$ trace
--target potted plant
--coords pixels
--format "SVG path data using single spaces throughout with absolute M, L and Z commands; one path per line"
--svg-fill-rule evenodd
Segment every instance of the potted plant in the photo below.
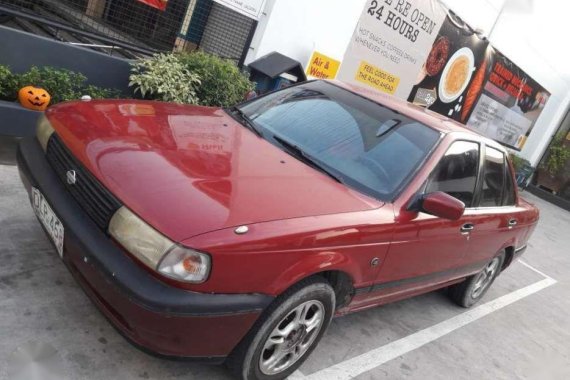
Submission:
M 7 65 L 0 65 L 0 119 L 2 123 L 0 127 L 0 135 L 16 136 L 20 137 L 34 135 L 37 120 L 48 105 L 70 100 L 78 100 L 84 95 L 89 95 L 92 99 L 107 98 L 117 98 L 120 94 L 119 90 L 98 87 L 87 84 L 87 79 L 83 74 L 64 69 L 47 66 L 41 67 L 32 66 L 28 71 L 21 73 L 13 73 Z
M 567 169 L 568 163 L 570 159 L 570 142 L 566 138 L 566 133 L 560 131 L 554 138 L 550 146 L 547 154 L 539 166 L 538 172 L 537 185 L 538 185 L 551 191 L 556 194 L 560 191 L 567 181 L 570 174 Z

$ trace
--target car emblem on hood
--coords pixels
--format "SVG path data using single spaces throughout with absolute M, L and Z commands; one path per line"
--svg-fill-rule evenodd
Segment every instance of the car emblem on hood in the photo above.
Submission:
M 68 170 L 66 174 L 67 182 L 68 184 L 73 185 L 75 184 L 77 180 L 76 173 L 74 170 Z

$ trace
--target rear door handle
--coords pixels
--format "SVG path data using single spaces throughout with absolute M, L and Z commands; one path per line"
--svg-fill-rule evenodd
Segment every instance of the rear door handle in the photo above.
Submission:
M 467 234 L 474 230 L 475 226 L 474 225 L 470 223 L 467 223 L 463 225 L 460 230 L 462 234 Z
M 517 223 L 518 223 L 516 219 L 510 219 L 508 223 L 509 227 L 511 227 L 511 228 L 517 225 Z

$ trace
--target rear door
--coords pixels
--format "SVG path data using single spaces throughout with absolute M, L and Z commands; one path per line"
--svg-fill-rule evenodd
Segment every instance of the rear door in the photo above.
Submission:
M 523 215 L 525 209 L 516 205 L 515 187 L 511 170 L 506 157 L 503 151 L 484 145 L 481 175 L 481 180 L 478 186 L 476 206 L 471 212 L 469 220 L 473 228 L 468 235 L 470 243 L 464 259 L 465 263 L 483 266 L 487 262 L 506 246 L 515 246 L 515 239 L 521 228 L 525 228 Z

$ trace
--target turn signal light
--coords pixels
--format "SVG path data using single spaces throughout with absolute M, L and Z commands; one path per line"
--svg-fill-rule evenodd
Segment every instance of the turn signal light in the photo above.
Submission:
M 209 274 L 211 264 L 210 257 L 206 254 L 180 246 L 176 246 L 167 253 L 159 265 L 158 270 L 162 275 L 181 281 L 195 283 L 200 283 L 205 281 Z

